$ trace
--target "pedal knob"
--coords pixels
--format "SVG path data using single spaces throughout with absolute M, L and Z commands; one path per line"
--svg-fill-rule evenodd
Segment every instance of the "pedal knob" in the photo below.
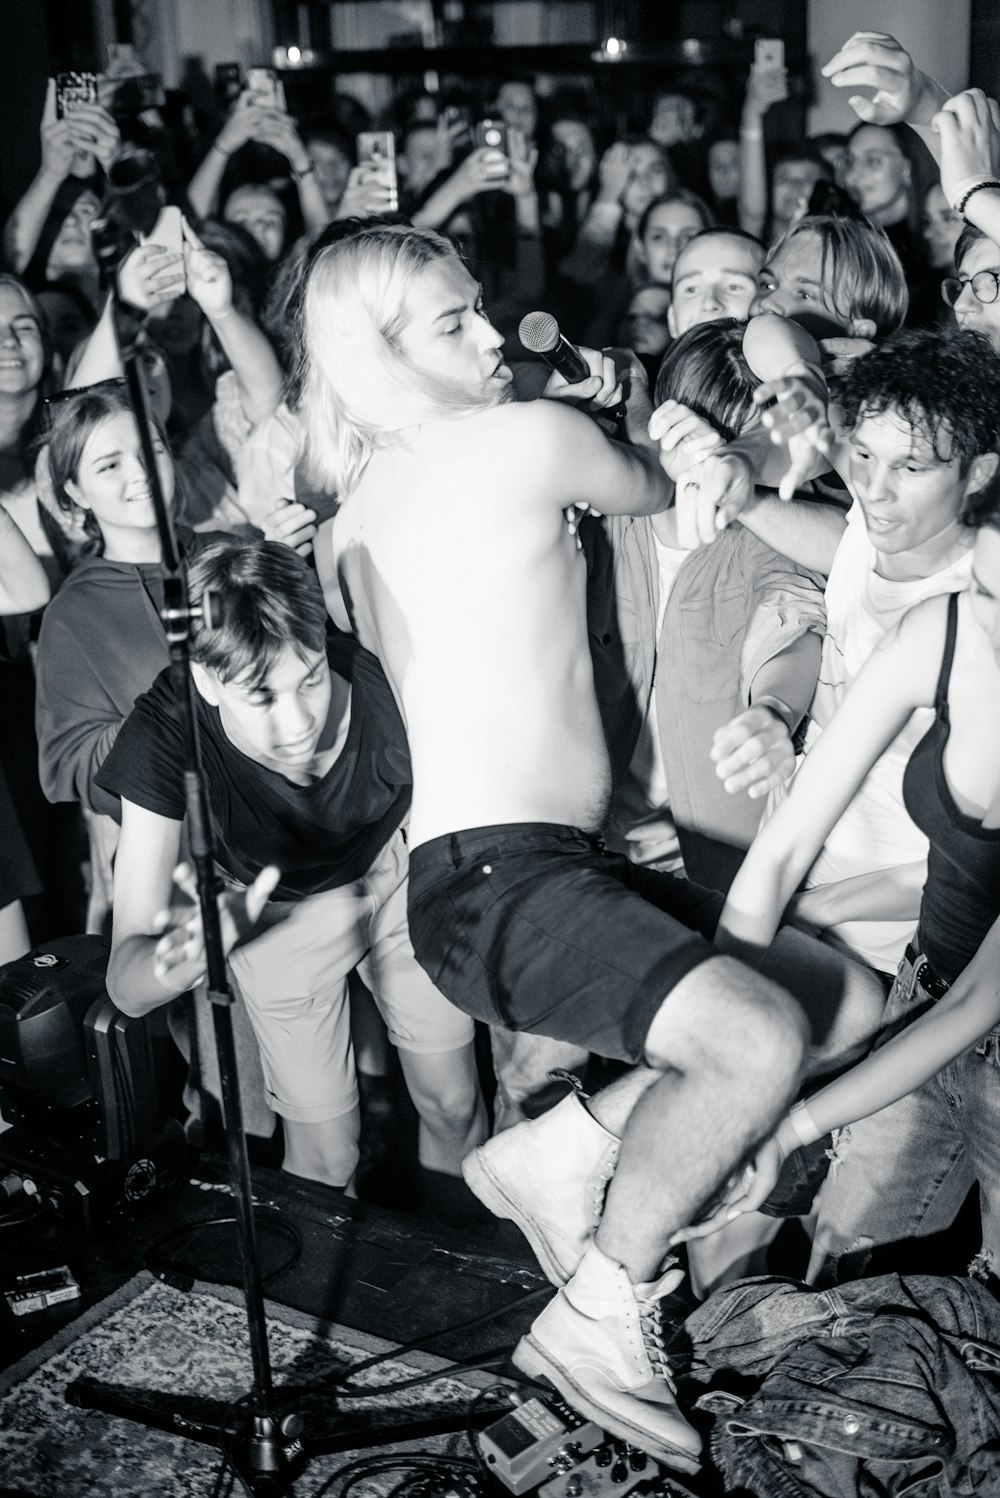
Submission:
M 628 1464 L 624 1456 L 620 1456 L 615 1462 L 611 1470 L 610 1476 L 612 1483 L 619 1484 L 625 1482 L 629 1475 Z
M 594 1454 L 594 1459 L 595 1463 L 600 1469 L 611 1465 L 615 1455 L 614 1448 L 608 1443 L 599 1447 Z
M 577 1474 L 568 1479 L 565 1489 L 566 1498 L 579 1498 L 583 1490 L 583 1484 L 581 1479 Z
M 643 1451 L 634 1447 L 630 1447 L 628 1457 L 629 1468 L 634 1472 L 642 1471 L 646 1468 L 648 1459 L 647 1454 Z

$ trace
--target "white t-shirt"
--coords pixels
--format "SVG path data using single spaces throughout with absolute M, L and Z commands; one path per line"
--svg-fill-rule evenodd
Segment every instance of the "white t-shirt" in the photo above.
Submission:
M 972 546 L 957 560 L 926 578 L 896 582 L 879 576 L 874 569 L 879 555 L 869 538 L 860 506 L 856 503 L 849 512 L 847 529 L 838 547 L 826 587 L 827 630 L 823 642 L 820 671 L 805 742 L 806 755 L 828 723 L 854 677 L 882 639 L 912 606 L 930 597 L 963 589 L 971 572 Z M 809 888 L 891 867 L 927 859 L 928 842 L 909 817 L 903 802 L 902 779 L 909 757 L 934 720 L 933 709 L 921 708 L 914 712 L 906 726 L 878 760 L 828 838 L 806 881 Z M 915 920 L 899 921 L 852 921 L 830 928 L 831 934 L 870 964 L 886 973 L 894 973 L 915 928 Z
M 666 771 L 661 750 L 656 707 L 656 692 L 652 691 L 626 778 L 615 797 L 607 832 L 608 845 L 625 853 L 633 862 L 673 871 L 680 869 L 682 862 L 677 834 L 670 812 Z M 654 534 L 655 551 L 658 565 L 658 606 L 656 624 L 656 641 L 660 634 L 670 591 L 689 551 L 664 545 Z

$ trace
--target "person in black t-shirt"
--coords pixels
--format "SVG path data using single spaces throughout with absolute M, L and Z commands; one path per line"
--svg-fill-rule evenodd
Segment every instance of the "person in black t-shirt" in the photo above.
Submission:
M 485 1136 L 485 1116 L 473 1059 L 473 1022 L 444 999 L 415 961 L 407 932 L 405 820 L 410 802 L 410 769 L 405 733 L 392 693 L 376 659 L 346 635 L 327 637 L 326 607 L 313 573 L 295 553 L 274 542 L 227 543 L 206 547 L 190 570 L 189 587 L 195 606 L 209 589 L 220 598 L 225 620 L 218 629 L 195 624 L 191 648 L 201 742 L 217 856 L 227 888 L 220 901 L 224 947 L 259 1041 L 269 1103 L 285 1122 L 285 1170 L 339 1187 L 349 1187 L 357 1161 L 360 1118 L 347 1006 L 347 974 L 358 967 L 384 1015 L 420 1119 L 420 1161 L 427 1167 L 457 1175 L 463 1155 Z M 196 985 L 205 974 L 203 935 L 192 873 L 178 861 L 184 812 L 184 731 L 177 691 L 168 668 L 136 703 L 98 774 L 99 784 L 122 801 L 122 832 L 115 872 L 114 925 L 107 988 L 126 1013 L 142 1014 Z

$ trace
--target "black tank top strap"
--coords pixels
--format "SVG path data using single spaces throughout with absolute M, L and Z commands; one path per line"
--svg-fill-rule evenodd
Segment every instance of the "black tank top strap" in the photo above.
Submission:
M 948 690 L 957 634 L 958 593 L 951 593 L 948 598 L 948 612 L 945 643 L 935 697 L 935 709 L 938 717 L 948 722 Z

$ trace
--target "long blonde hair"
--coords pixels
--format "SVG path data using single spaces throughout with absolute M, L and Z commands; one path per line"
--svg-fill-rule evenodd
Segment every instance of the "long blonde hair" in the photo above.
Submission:
M 415 279 L 431 264 L 458 255 L 453 245 L 437 232 L 400 225 L 374 225 L 322 250 L 311 266 L 299 310 L 297 336 L 300 364 L 297 380 L 309 478 L 318 488 L 346 496 L 356 487 L 376 446 L 390 445 L 396 434 L 429 418 L 474 411 L 495 404 L 497 395 L 429 375 L 406 358 L 399 339 L 405 324 L 407 294 Z

